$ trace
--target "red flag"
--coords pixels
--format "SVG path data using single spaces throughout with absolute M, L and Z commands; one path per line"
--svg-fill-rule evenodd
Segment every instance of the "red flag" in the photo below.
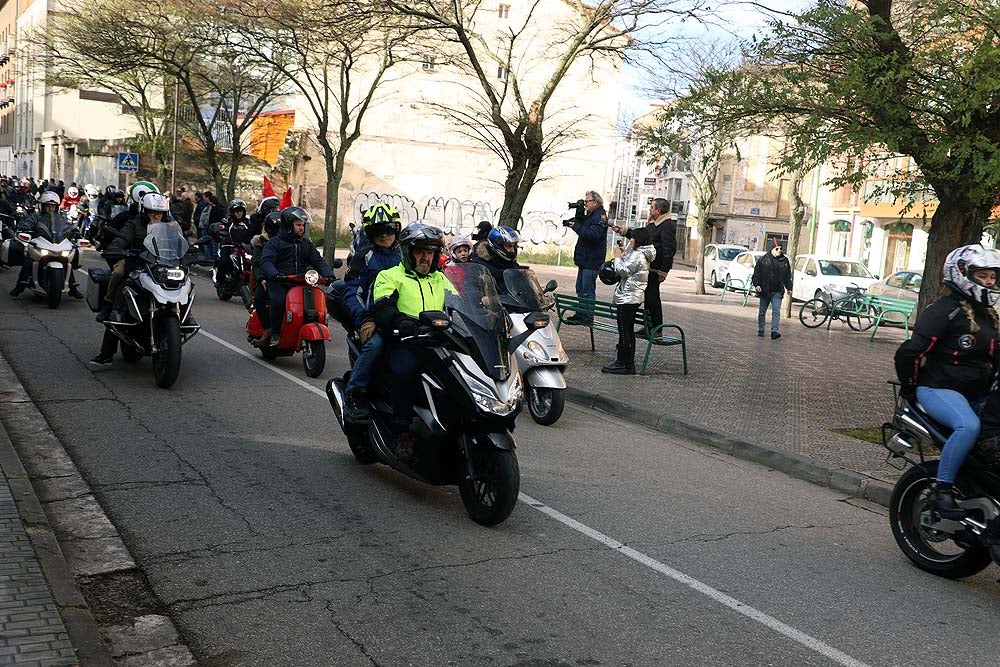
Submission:
M 262 199 L 270 197 L 276 197 L 273 187 L 269 178 L 265 175 L 263 178 L 263 186 Z
M 292 198 L 292 188 L 293 187 L 289 186 L 284 194 L 282 198 L 279 206 L 279 210 L 283 210 L 293 205 Z

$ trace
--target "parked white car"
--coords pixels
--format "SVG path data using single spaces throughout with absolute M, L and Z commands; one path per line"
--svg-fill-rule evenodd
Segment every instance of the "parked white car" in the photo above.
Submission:
M 793 267 L 793 299 L 804 301 L 815 298 L 824 298 L 830 301 L 846 296 L 848 287 L 856 286 L 865 289 L 878 280 L 878 276 L 873 276 L 863 263 L 843 258 L 836 258 L 813 255 L 797 255 Z
M 919 292 L 922 282 L 922 270 L 901 270 L 881 281 L 874 283 L 868 288 L 868 292 L 873 295 L 886 296 L 916 302 L 919 296 Z M 903 317 L 895 313 L 888 313 L 885 321 L 902 324 Z M 909 319 L 910 326 L 914 326 L 918 312 L 915 308 Z
M 764 251 L 744 251 L 737 255 L 730 264 L 723 278 L 723 284 L 728 279 L 731 284 L 736 288 L 749 286 L 757 261 L 766 254 Z
M 706 278 L 712 287 L 721 287 L 725 276 L 732 262 L 739 254 L 749 249 L 743 245 L 713 244 L 706 245 L 704 253 L 704 270 Z

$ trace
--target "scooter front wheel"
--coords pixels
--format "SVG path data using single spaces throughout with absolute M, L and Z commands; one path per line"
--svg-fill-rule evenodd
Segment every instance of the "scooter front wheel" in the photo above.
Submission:
M 307 376 L 313 378 L 319 377 L 324 370 L 326 357 L 324 340 L 304 341 L 302 353 L 304 370 Z
M 564 390 L 560 389 L 528 386 L 527 399 L 529 413 L 535 422 L 541 425 L 552 425 L 558 420 L 563 412 L 565 404 Z
M 473 458 L 475 478 L 463 478 L 459 484 L 460 495 L 467 512 L 472 520 L 484 526 L 494 526 L 504 521 L 512 512 L 516 504 L 519 492 L 520 477 L 518 461 L 514 451 L 491 448 L 469 453 Z

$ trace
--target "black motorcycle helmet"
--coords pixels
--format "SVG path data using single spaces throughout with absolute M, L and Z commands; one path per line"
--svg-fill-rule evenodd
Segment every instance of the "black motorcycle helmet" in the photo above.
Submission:
M 281 215 L 281 213 L 276 210 L 269 213 L 265 218 L 263 225 L 264 232 L 266 233 L 269 238 L 274 237 L 277 233 L 279 228 Z
M 235 212 L 238 210 L 242 210 L 244 213 L 244 218 L 246 218 L 247 210 L 245 201 L 241 199 L 234 199 L 230 204 L 229 208 L 229 212 L 231 217 L 235 217 Z
M 436 227 L 419 222 L 414 222 L 403 229 L 399 236 L 399 242 L 401 250 L 401 261 L 405 269 L 409 271 L 415 271 L 416 262 L 413 253 L 414 248 L 419 248 L 433 250 L 434 254 L 429 273 L 440 270 L 440 259 L 444 246 L 443 233 Z
M 258 213 L 266 217 L 272 212 L 277 211 L 280 205 L 280 202 L 278 198 L 274 196 L 265 197 L 259 204 Z
M 302 221 L 308 226 L 310 220 L 310 216 L 303 208 L 296 206 L 291 206 L 284 209 L 280 212 L 279 227 L 283 230 L 291 231 L 296 221 Z
M 602 264 L 598 272 L 598 277 L 601 282 L 606 285 L 614 285 L 621 281 L 621 277 L 614 271 L 614 260 L 608 260 Z
M 113 198 L 118 190 L 116 186 L 112 185 L 108 185 L 105 189 L 105 196 L 108 198 Z

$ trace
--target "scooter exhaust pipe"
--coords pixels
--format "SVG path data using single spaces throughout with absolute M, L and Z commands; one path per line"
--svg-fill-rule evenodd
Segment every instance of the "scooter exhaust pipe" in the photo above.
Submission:
M 326 392 L 333 411 L 341 427 L 344 428 L 345 424 L 344 410 L 345 402 L 344 393 L 345 395 L 345 388 L 341 379 L 333 378 L 327 383 Z

